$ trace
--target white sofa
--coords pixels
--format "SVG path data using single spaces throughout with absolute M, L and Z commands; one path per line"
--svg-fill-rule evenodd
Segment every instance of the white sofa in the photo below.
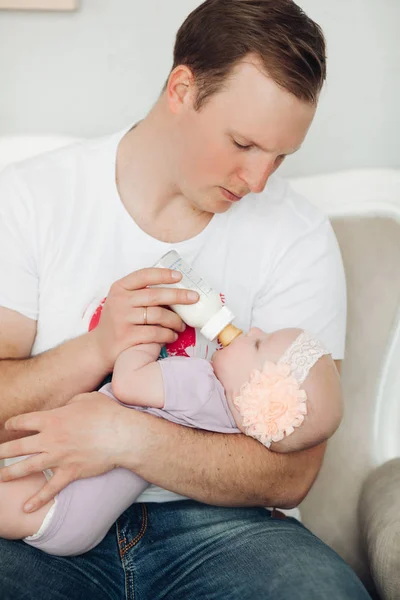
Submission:
M 398 507 L 390 513 L 400 515 L 400 488 L 386 491 L 385 486 L 376 492 L 376 480 L 381 480 L 370 475 L 375 469 L 400 454 L 400 404 L 398 398 L 400 391 L 400 315 L 399 311 L 400 289 L 400 171 L 380 170 L 351 171 L 293 179 L 292 185 L 330 216 L 341 247 L 348 283 L 348 322 L 347 347 L 342 376 L 345 398 L 345 416 L 341 426 L 330 442 L 322 470 L 313 488 L 300 508 L 306 525 L 341 555 L 356 571 L 369 589 L 373 591 L 372 574 L 382 597 L 391 600 L 400 598 L 400 582 L 393 570 L 383 569 L 385 553 L 392 559 L 393 550 L 397 551 L 389 564 L 397 564 L 400 573 L 400 547 L 393 542 L 385 548 L 385 538 L 381 541 L 378 561 L 373 555 L 374 540 L 367 536 L 374 529 L 367 526 L 372 521 L 376 531 L 381 531 L 381 520 L 376 527 L 377 498 L 389 498 L 391 507 L 395 498 Z M 0 138 L 0 169 L 6 164 L 68 143 L 72 138 L 52 137 Z M 363 529 L 360 528 L 359 503 L 362 488 L 364 495 L 361 505 Z M 395 461 L 393 468 L 400 474 L 400 461 Z M 397 478 L 389 476 L 389 485 Z

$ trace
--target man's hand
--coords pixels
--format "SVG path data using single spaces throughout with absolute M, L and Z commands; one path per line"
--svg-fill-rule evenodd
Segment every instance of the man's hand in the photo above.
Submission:
M 162 344 L 176 341 L 176 332 L 183 331 L 184 325 L 181 319 L 176 313 L 164 307 L 175 304 L 192 304 L 198 301 L 199 295 L 195 292 L 177 288 L 155 287 L 150 286 L 177 283 L 182 277 L 179 272 L 167 269 L 157 268 L 146 268 L 134 272 L 115 282 L 111 287 L 102 311 L 99 324 L 91 333 L 96 340 L 99 352 L 110 372 L 114 367 L 114 363 L 118 355 L 129 347 L 139 344 L 156 342 Z
M 126 409 L 102 393 L 95 392 L 76 396 L 65 406 L 47 411 L 34 412 L 10 418 L 5 425 L 6 430 L 33 432 L 38 433 L 0 445 L 0 459 L 29 455 L 33 456 L 0 470 L 0 481 L 8 481 L 48 469 L 53 469 L 54 475 L 35 496 L 29 499 L 24 508 L 28 512 L 32 512 L 43 506 L 72 481 L 105 473 L 115 467 L 124 437 L 122 432 L 124 419 L 122 415 Z

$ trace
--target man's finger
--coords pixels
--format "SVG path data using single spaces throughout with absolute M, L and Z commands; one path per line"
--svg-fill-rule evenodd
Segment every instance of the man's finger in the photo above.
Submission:
M 46 463 L 47 457 L 46 453 L 42 453 L 25 459 L 1 469 L 0 472 L 0 482 L 10 481 L 24 477 L 33 473 L 40 472 L 51 466 Z
M 163 287 L 149 287 L 136 291 L 132 297 L 132 307 L 141 307 L 145 306 L 149 307 L 160 306 L 167 306 L 177 304 L 193 304 L 199 300 L 199 294 L 192 290 Z
M 2 459 L 13 458 L 28 455 L 35 454 L 40 452 L 40 443 L 39 434 L 4 443 L 0 445 L 0 460 Z
M 159 268 L 144 268 L 131 273 L 120 279 L 118 282 L 124 289 L 133 291 L 144 288 L 148 286 L 160 284 L 168 284 L 175 283 L 181 279 L 182 277 L 181 273 L 169 269 Z
M 6 430 L 19 431 L 40 431 L 42 425 L 45 412 L 33 412 L 14 416 L 7 420 L 4 426 Z
M 44 506 L 51 500 L 63 489 L 70 483 L 73 481 L 73 477 L 65 471 L 58 470 L 48 482 L 35 495 L 28 499 L 24 506 L 24 512 L 34 512 Z

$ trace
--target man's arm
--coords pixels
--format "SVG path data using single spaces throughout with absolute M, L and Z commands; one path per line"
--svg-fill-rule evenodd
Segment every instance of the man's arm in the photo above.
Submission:
M 7 425 L 11 430 L 36 431 L 37 435 L 27 437 L 4 444 L 0 448 L 0 458 L 29 454 L 34 456 L 0 470 L 1 480 L 7 481 L 49 468 L 57 470 L 55 476 L 31 499 L 34 511 L 44 505 L 69 483 L 79 478 L 95 476 L 118 466 L 133 470 L 150 482 L 175 492 L 210 504 L 289 507 L 295 506 L 305 497 L 319 470 L 326 444 L 300 453 L 282 454 L 271 452 L 254 439 L 241 434 L 221 434 L 202 431 L 175 424 L 151 415 L 123 407 L 103 394 L 85 394 L 75 398 L 66 406 L 53 410 L 14 417 Z
M 17 414 L 61 406 L 78 393 L 94 389 L 107 373 L 92 336 L 88 334 L 68 342 L 54 349 L 34 357 L 30 356 L 36 333 L 36 322 L 16 312 L 0 307 L 0 442 L 15 438 L 17 434 L 4 431 L 3 426 L 7 419 Z
M 205 503 L 230 506 L 272 506 L 286 508 L 297 506 L 306 496 L 314 481 L 322 464 L 326 443 L 305 451 L 287 454 L 272 452 L 254 439 L 242 434 L 231 435 L 207 432 L 183 427 L 143 413 L 139 422 L 136 415 L 126 415 L 128 421 L 132 418 L 130 432 L 140 437 L 135 442 L 135 449 L 123 455 L 119 460 L 119 465 L 132 470 L 151 483 Z

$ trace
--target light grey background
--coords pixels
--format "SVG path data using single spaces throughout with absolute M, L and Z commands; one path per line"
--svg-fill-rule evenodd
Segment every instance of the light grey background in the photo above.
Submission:
M 188 13 L 199 4 L 199 0 L 81 0 L 78 11 L 71 13 L 0 11 L 0 136 L 15 134 L 66 134 L 76 136 L 94 136 L 122 128 L 145 114 L 156 99 L 170 68 L 175 32 Z M 303 9 L 323 26 L 328 42 L 328 82 L 322 96 L 318 113 L 302 151 L 288 160 L 282 169 L 286 175 L 303 175 L 360 167 L 400 167 L 400 45 L 399 40 L 400 0 L 297 0 Z

